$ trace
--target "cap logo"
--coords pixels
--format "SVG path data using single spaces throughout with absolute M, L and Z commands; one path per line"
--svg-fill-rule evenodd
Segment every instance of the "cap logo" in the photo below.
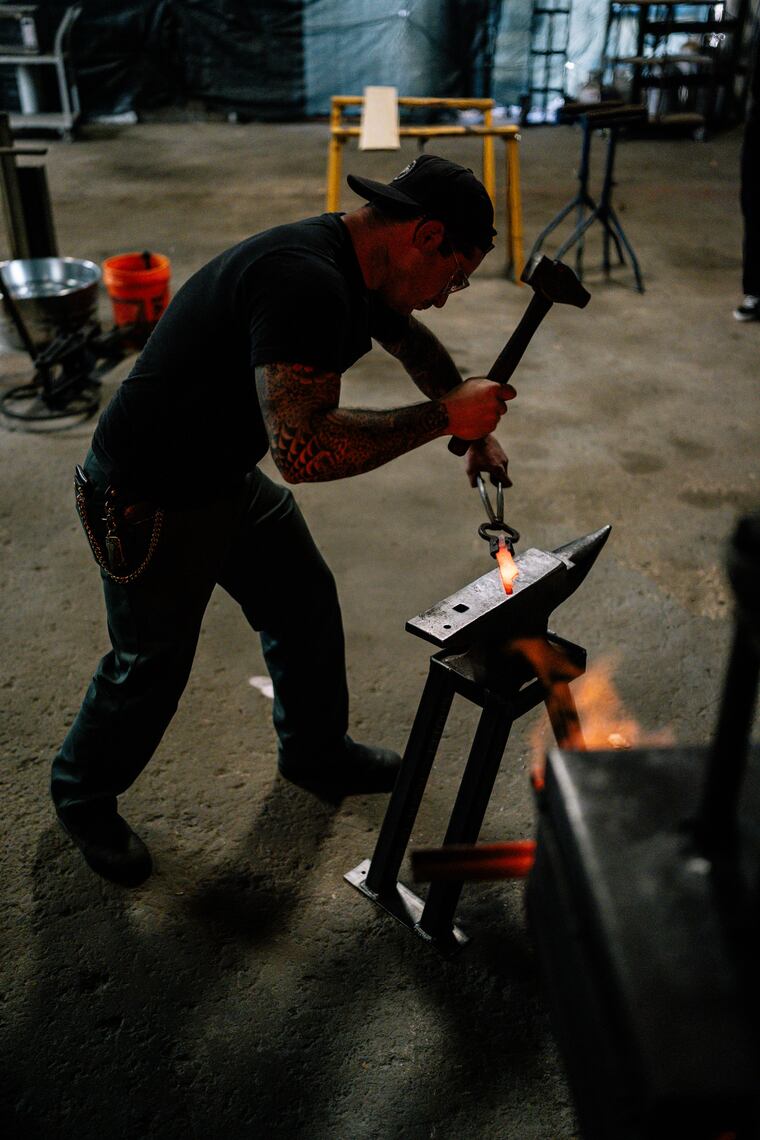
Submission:
M 415 167 L 417 163 L 417 159 L 415 158 L 401 171 L 392 179 L 393 183 L 399 180 L 408 174 Z

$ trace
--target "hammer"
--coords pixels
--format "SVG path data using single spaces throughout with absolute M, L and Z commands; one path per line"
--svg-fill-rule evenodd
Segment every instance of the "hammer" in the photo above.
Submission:
M 555 303 L 568 304 L 584 309 L 590 299 L 590 294 L 582 285 L 573 270 L 560 261 L 551 259 L 538 253 L 530 259 L 520 278 L 534 290 L 534 294 L 518 325 L 489 371 L 487 378 L 502 384 L 508 382 L 520 362 L 531 339 L 544 317 Z M 461 439 L 455 436 L 450 439 L 448 447 L 451 452 L 460 456 L 464 455 L 470 446 L 479 441 Z

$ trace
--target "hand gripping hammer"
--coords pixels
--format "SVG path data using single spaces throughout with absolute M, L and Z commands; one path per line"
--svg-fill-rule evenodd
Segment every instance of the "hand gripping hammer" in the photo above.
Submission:
M 530 259 L 521 276 L 521 280 L 533 288 L 534 294 L 518 325 L 487 374 L 487 378 L 502 384 L 508 382 L 520 362 L 531 339 L 544 317 L 555 303 L 572 305 L 583 309 L 590 299 L 590 294 L 582 285 L 573 270 L 558 260 L 553 260 L 542 254 L 537 254 Z M 448 445 L 449 451 L 461 456 L 477 441 L 452 437 Z

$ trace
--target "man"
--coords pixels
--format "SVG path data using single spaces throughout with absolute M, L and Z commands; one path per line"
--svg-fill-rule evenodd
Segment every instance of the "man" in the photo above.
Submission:
M 286 483 L 328 480 L 360 474 L 445 434 L 473 440 L 465 461 L 471 483 L 481 471 L 508 485 L 507 457 L 491 434 L 515 390 L 478 377 L 462 381 L 447 351 L 411 313 L 445 304 L 450 294 L 464 288 L 493 243 L 493 208 L 483 187 L 468 170 L 433 155 L 417 158 L 388 185 L 348 176 L 349 185 L 370 204 L 346 215 L 329 214 L 265 231 L 212 260 L 180 289 L 98 424 L 85 465 L 77 470 L 77 506 L 94 555 L 101 566 L 112 650 L 103 658 L 53 766 L 51 790 L 59 819 L 93 870 L 117 883 L 137 886 L 152 870 L 148 849 L 117 812 L 117 800 L 145 767 L 170 721 L 189 675 L 205 607 L 217 582 L 235 598 L 260 638 L 274 689 L 273 717 L 279 743 L 278 770 L 288 780 L 328 797 L 391 790 L 401 760 L 395 752 L 356 743 L 347 735 L 348 709 L 341 616 L 335 586 L 289 490 L 267 478 L 256 466 L 269 448 Z M 371 336 L 400 361 L 426 398 L 423 403 L 386 411 L 342 408 L 339 403 L 341 374 L 371 348 Z

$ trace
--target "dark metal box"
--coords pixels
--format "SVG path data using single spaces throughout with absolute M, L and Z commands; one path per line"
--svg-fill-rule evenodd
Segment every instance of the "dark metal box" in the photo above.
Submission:
M 707 750 L 684 748 L 622 752 L 553 752 L 549 757 L 545 787 L 541 795 L 536 862 L 528 884 L 527 905 L 585 1138 L 616 1140 L 754 1140 L 760 1136 L 760 1033 L 758 1029 L 758 921 L 760 917 L 760 748 L 753 747 L 742 799 L 738 856 L 713 865 L 693 846 L 689 821 L 696 815 Z

